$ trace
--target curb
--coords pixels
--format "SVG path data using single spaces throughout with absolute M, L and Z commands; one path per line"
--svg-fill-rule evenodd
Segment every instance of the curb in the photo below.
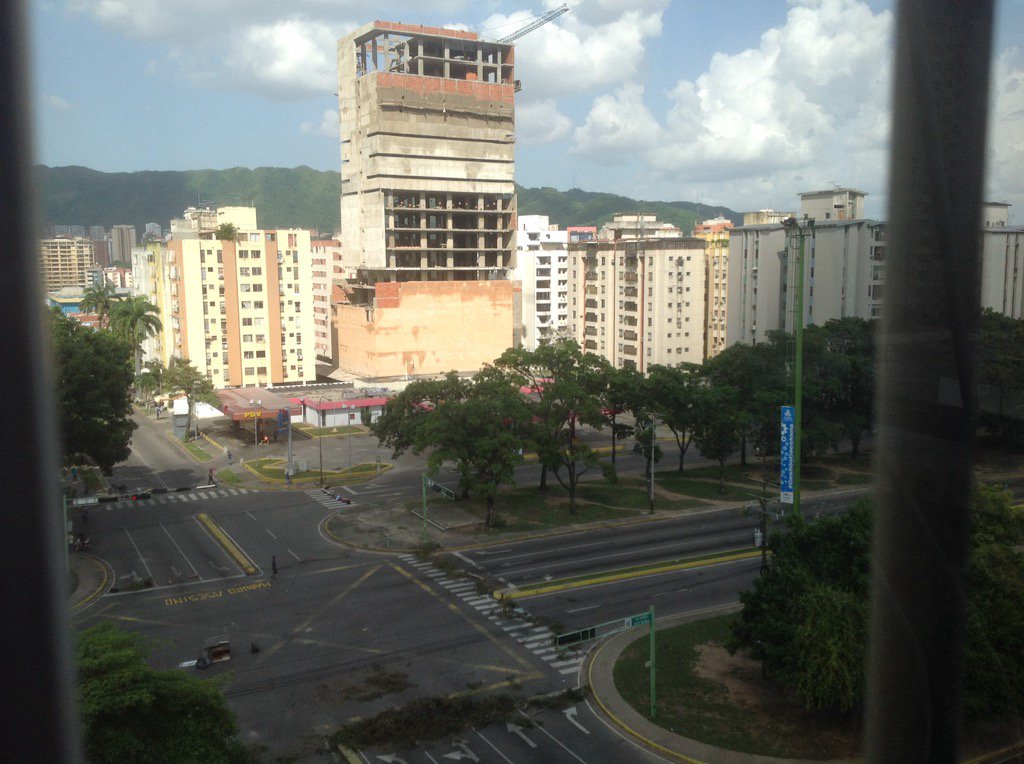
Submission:
M 109 566 L 100 559 L 90 554 L 80 553 L 82 558 L 90 560 L 95 563 L 102 569 L 103 577 L 97 588 L 80 600 L 71 605 L 71 611 L 72 615 L 76 615 L 96 602 L 108 589 L 112 578 Z
M 208 531 L 247 576 L 254 575 L 258 572 L 254 564 L 225 532 L 205 513 L 200 513 L 195 517 Z
M 211 437 L 204 432 L 201 437 L 206 440 L 215 447 L 223 451 L 225 450 L 223 446 Z
M 497 600 L 512 599 L 523 599 L 544 594 L 570 590 L 599 584 L 640 578 L 661 573 L 716 565 L 759 557 L 761 553 L 760 549 L 752 551 L 726 553 L 720 556 L 699 560 L 679 561 L 637 570 L 625 571 L 613 571 L 584 579 L 568 581 L 562 583 L 556 582 L 530 588 L 516 589 L 509 588 L 496 591 L 493 595 Z

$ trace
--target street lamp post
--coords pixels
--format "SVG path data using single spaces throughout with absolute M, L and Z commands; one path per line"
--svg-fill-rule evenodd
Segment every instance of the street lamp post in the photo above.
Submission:
M 323 463 L 322 446 L 323 430 L 325 426 L 325 419 L 323 409 L 324 400 L 322 396 L 319 400 L 317 411 L 320 425 L 319 429 L 322 431 L 317 434 L 320 468 L 319 466 L 320 475 L 319 482 L 322 487 L 324 482 L 323 473 Z
M 800 517 L 802 414 L 803 337 L 804 319 L 804 266 L 805 240 L 810 236 L 813 241 L 815 222 L 813 218 L 805 219 L 802 224 L 792 217 L 783 221 L 789 244 L 797 249 L 794 318 L 795 355 L 794 368 L 794 443 L 793 466 L 793 514 Z
M 254 462 L 258 459 L 259 417 L 259 408 L 261 405 L 261 400 L 250 400 L 250 403 L 253 407 L 254 435 Z

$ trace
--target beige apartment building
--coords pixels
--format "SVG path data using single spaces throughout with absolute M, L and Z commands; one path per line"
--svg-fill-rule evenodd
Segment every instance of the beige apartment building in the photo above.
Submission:
M 298 384 L 316 381 L 312 258 L 309 231 L 301 229 L 263 230 L 258 227 L 254 208 L 230 207 L 216 210 L 216 224 L 233 223 L 238 233 L 235 241 L 216 240 L 213 231 L 202 228 L 199 221 L 211 224 L 210 216 L 197 216 L 195 229 L 180 225 L 167 244 L 166 271 L 167 311 L 163 319 L 170 327 L 169 354 L 188 359 L 219 388 Z
M 514 262 L 515 206 L 513 168 L 515 84 L 512 45 L 483 41 L 473 32 L 376 21 L 338 41 L 339 103 L 342 190 L 340 200 L 342 257 L 349 275 L 340 285 L 340 296 L 332 302 L 339 370 L 370 378 L 476 371 L 513 344 L 520 294 L 509 278 Z
M 334 343 L 332 339 L 333 326 L 331 300 L 334 280 L 344 278 L 340 244 L 337 240 L 311 240 L 311 251 L 315 352 L 318 358 L 329 360 L 334 358 Z
M 89 238 L 77 237 L 61 237 L 40 240 L 40 265 L 45 292 L 55 291 L 66 286 L 87 287 L 92 281 L 92 274 L 96 269 L 93 251 L 93 243 Z
M 729 233 L 733 227 L 733 223 L 725 217 L 712 218 L 694 226 L 693 236 L 706 241 L 704 268 L 705 282 L 705 306 L 704 359 L 714 357 L 726 347 Z
M 676 228 L 674 237 L 650 216 L 618 215 L 603 231 L 612 238 L 569 243 L 569 312 L 575 338 L 585 350 L 603 356 L 616 368 L 634 368 L 645 373 L 652 364 L 675 365 L 684 362 L 701 363 L 704 357 L 705 309 L 705 240 L 684 236 Z M 656 236 L 642 237 L 635 234 L 649 227 L 659 232 Z

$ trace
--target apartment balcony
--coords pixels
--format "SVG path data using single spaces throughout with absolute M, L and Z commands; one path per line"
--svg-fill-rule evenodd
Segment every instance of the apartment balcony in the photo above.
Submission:
M 584 319 L 586 322 L 593 323 L 597 321 L 598 317 L 596 313 L 589 312 L 585 314 Z
M 584 275 L 586 281 L 595 281 L 598 279 L 598 275 L 597 271 L 594 271 L 586 271 Z
M 584 332 L 586 336 L 598 336 L 598 331 L 597 327 L 591 326 L 587 326 Z
M 623 339 L 630 341 L 636 341 L 638 336 L 636 331 L 628 330 L 623 332 Z
M 619 323 L 625 326 L 637 326 L 638 322 L 637 318 L 632 316 L 620 316 Z
M 634 287 L 625 287 L 622 294 L 626 297 L 638 297 L 638 290 Z
M 623 310 L 631 312 L 637 312 L 637 302 L 628 301 L 623 304 Z
M 623 273 L 622 280 L 627 283 L 633 283 L 637 282 L 638 278 L 637 273 L 628 271 Z
M 627 345 L 623 347 L 623 354 L 635 356 L 636 354 L 636 347 L 632 345 Z
M 597 342 L 595 340 L 591 340 L 587 339 L 584 344 L 584 348 L 587 350 L 596 350 L 598 346 Z
M 596 309 L 598 306 L 598 301 L 595 299 L 589 299 L 585 301 L 585 307 L 589 309 Z
M 587 286 L 584 292 L 588 295 L 596 295 L 599 291 L 597 286 Z

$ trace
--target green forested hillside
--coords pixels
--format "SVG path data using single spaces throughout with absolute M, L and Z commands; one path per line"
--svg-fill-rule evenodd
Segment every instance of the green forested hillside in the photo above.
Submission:
M 141 231 L 146 223 L 155 222 L 166 228 L 172 217 L 180 217 L 186 207 L 202 204 L 212 206 L 255 205 L 261 227 L 306 227 L 331 235 L 339 226 L 340 173 L 303 167 L 181 171 L 151 171 L 128 173 L 105 173 L 78 166 L 54 167 L 39 165 L 35 167 L 42 221 L 60 224 L 101 225 L 108 229 L 115 224 L 132 223 Z M 564 227 L 570 225 L 601 225 L 618 212 L 654 212 L 661 221 L 674 223 L 688 234 L 695 220 L 722 215 L 739 224 L 741 216 L 729 209 L 686 202 L 644 202 L 613 194 L 589 192 L 576 189 L 564 192 L 551 188 L 517 188 L 519 214 L 548 214 L 552 223 Z

